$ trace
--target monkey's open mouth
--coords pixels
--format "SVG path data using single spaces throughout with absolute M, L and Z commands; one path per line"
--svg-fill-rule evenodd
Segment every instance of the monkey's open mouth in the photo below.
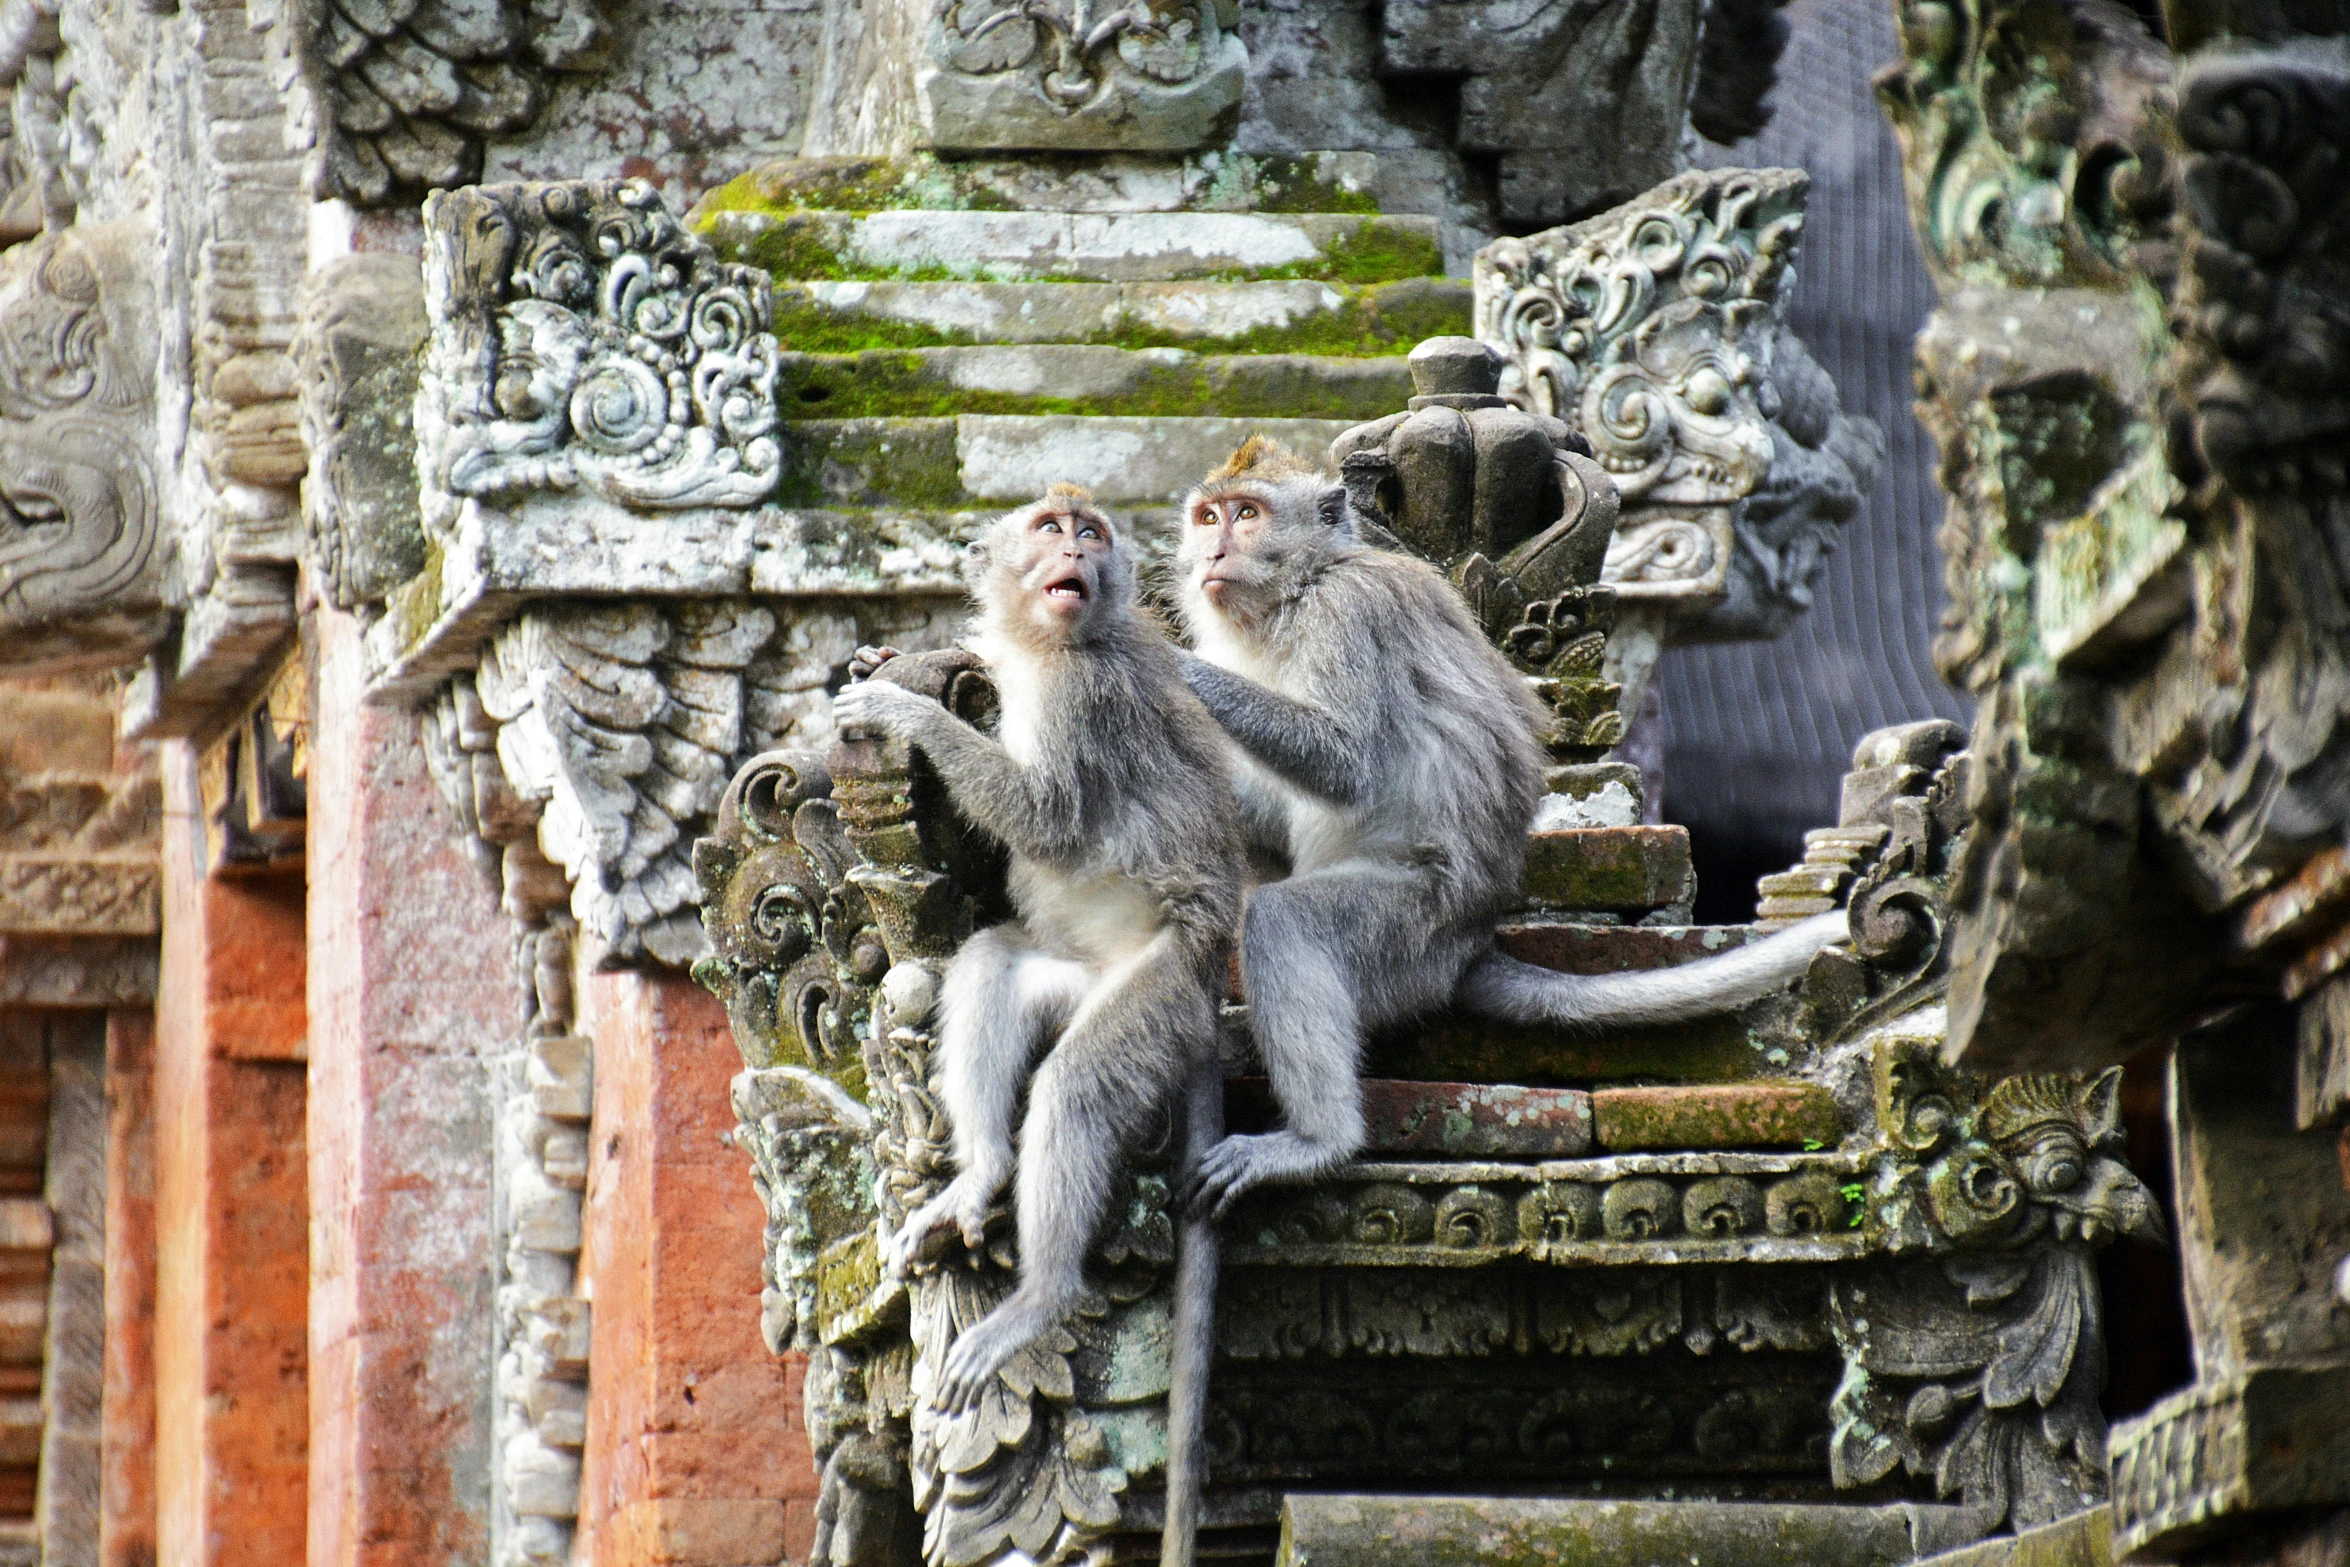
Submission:
M 1073 576 L 1051 583 L 1045 587 L 1044 592 L 1047 597 L 1082 602 L 1088 597 L 1086 586 L 1081 578 Z

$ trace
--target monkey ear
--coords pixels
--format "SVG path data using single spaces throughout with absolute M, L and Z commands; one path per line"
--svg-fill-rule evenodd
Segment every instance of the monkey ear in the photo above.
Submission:
M 1326 487 L 1316 498 L 1316 509 L 1321 521 L 1338 533 L 1352 537 L 1355 532 L 1348 502 L 1348 493 L 1343 484 Z

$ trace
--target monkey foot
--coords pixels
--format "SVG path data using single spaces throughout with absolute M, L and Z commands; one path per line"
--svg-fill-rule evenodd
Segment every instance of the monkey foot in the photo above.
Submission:
M 1051 1302 L 1016 1293 L 958 1337 L 945 1358 L 936 1395 L 938 1405 L 957 1414 L 971 1407 L 1007 1361 L 1034 1341 L 1062 1314 L 1063 1308 Z
M 951 1225 L 958 1230 L 967 1248 L 977 1253 L 984 1245 L 985 1222 L 1000 1183 L 974 1177 L 968 1171 L 951 1182 L 938 1196 L 909 1216 L 887 1245 L 885 1263 L 890 1277 L 903 1278 L 928 1239 L 938 1231 Z
M 1227 1136 L 1204 1156 L 1188 1178 L 1184 1201 L 1187 1212 L 1221 1221 L 1236 1199 L 1255 1186 L 1270 1183 L 1292 1183 L 1317 1178 L 1344 1162 L 1346 1155 L 1287 1131 L 1264 1134 Z

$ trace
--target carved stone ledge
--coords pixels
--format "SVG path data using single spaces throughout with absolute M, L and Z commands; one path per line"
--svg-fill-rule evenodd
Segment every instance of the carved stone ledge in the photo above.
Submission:
M 2350 1368 L 2273 1367 L 2258 1367 L 2172 1395 L 2140 1416 L 2118 1423 L 2112 1431 L 2114 1553 L 2170 1557 L 2257 1521 L 2254 1515 L 2325 1506 L 2350 1507 L 2350 1424 L 2342 1416 L 2350 1397 Z
M 153 1001 L 156 991 L 159 952 L 153 937 L 53 937 L 0 934 L 0 1006 L 79 1008 L 140 1007 Z
M 311 277 L 293 357 L 300 371 L 302 431 L 308 457 L 303 503 L 311 569 L 335 603 L 346 610 L 380 600 L 425 569 L 426 554 L 416 482 L 413 409 L 428 331 L 419 264 L 404 255 L 369 253 L 339 259 Z

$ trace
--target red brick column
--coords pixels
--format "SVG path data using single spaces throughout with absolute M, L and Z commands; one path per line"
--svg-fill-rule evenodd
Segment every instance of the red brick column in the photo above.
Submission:
M 433 1567 L 486 1560 L 490 1528 L 494 1114 L 485 1056 L 520 1038 L 523 1018 L 511 927 L 452 837 L 452 821 L 429 778 L 414 715 L 366 706 L 358 628 L 352 618 L 320 610 L 308 787 L 311 960 L 310 1158 L 316 1221 L 312 1230 L 310 1567 Z
M 727 1085 L 741 1064 L 718 1002 L 682 976 L 601 975 L 582 987 L 581 1030 L 595 1039 L 595 1091 L 580 1289 L 593 1301 L 587 1444 L 576 1557 L 597 1567 L 740 1567 L 804 1559 L 812 1538 L 815 1479 L 801 1413 L 800 1364 L 769 1355 L 758 1332 L 763 1213 L 749 1182 L 747 1158 L 726 1139 L 734 1123 Z
M 156 1279 L 155 1153 L 153 1115 L 154 1020 L 151 1013 L 122 1009 L 109 1013 L 106 1057 L 107 1153 L 104 1382 L 102 1411 L 100 1567 L 155 1567 L 158 1545 L 154 1461 L 157 1433 L 154 1375 L 154 1322 Z
M 302 1560 L 308 1408 L 306 1381 L 308 1204 L 304 1139 L 304 920 L 299 877 L 229 881 L 204 875 L 193 753 L 177 742 L 165 751 L 164 930 L 154 1046 L 155 1309 L 154 1362 L 158 1555 L 166 1567 L 279 1567 Z

